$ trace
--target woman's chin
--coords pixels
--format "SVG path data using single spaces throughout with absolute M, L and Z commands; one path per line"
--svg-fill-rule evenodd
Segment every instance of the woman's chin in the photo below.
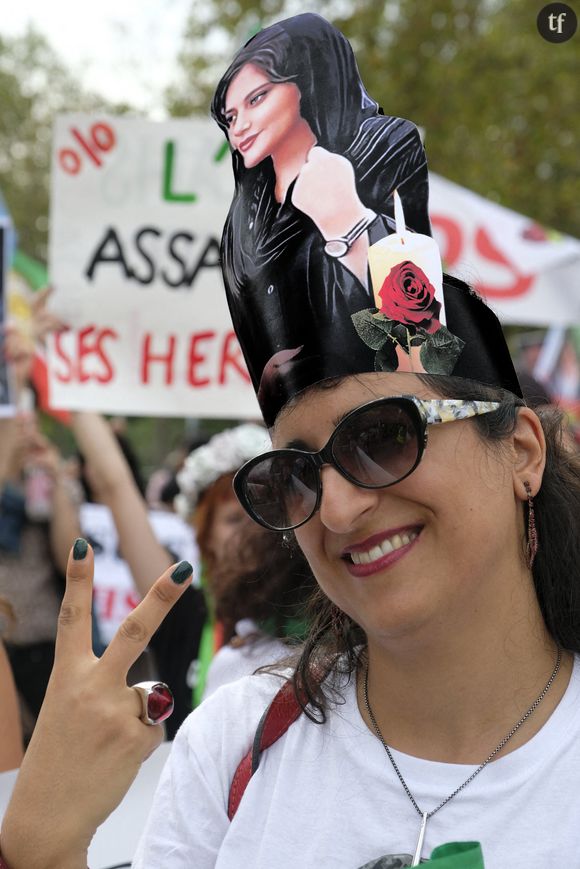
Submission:
M 258 165 L 264 158 L 260 155 L 255 156 L 248 154 L 242 154 L 242 157 L 244 164 L 245 169 L 251 169 Z

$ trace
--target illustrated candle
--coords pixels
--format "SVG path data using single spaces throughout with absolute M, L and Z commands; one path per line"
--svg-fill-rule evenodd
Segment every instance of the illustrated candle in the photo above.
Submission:
M 389 300 L 385 298 L 385 293 L 389 292 L 389 283 L 386 279 L 392 274 L 394 269 L 404 263 L 409 262 L 409 271 L 413 269 L 417 278 L 425 277 L 434 291 L 434 297 L 441 305 L 438 318 L 440 324 L 445 324 L 444 302 L 442 283 L 442 268 L 439 248 L 431 237 L 407 230 L 405 222 L 403 207 L 396 189 L 394 193 L 394 204 L 396 231 L 370 246 L 368 252 L 368 259 L 376 307 L 381 311 L 390 310 Z M 393 314 L 391 319 L 398 319 Z

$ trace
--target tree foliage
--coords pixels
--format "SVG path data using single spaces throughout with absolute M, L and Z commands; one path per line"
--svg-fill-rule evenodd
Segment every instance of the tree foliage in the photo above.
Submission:
M 536 16 L 540 7 L 529 0 L 387 0 L 381 4 L 373 0 L 313 0 L 308 6 L 336 24 L 351 39 L 366 87 L 387 113 L 410 118 L 423 129 L 430 167 L 443 176 L 558 230 L 580 237 L 577 155 L 580 130 L 578 103 L 578 33 L 568 43 L 548 44 L 537 32 Z M 167 93 L 167 109 L 176 116 L 206 111 L 214 87 L 234 51 L 260 26 L 302 10 L 291 0 L 214 0 L 209 4 L 193 3 L 180 56 L 181 78 Z
M 44 37 L 31 28 L 24 36 L 7 38 L 0 36 L 0 192 L 11 214 L 18 232 L 20 248 L 30 255 L 46 262 L 52 125 L 55 115 L 61 112 L 88 111 L 125 111 L 127 106 L 111 106 L 99 96 L 85 92 L 55 53 Z

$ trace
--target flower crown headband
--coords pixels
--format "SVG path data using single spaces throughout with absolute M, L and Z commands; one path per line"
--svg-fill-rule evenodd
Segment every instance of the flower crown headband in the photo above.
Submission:
M 176 476 L 180 491 L 174 502 L 178 513 L 186 519 L 193 513 L 203 492 L 225 474 L 237 471 L 246 461 L 271 448 L 271 442 L 267 431 L 263 426 L 251 423 L 247 423 L 223 431 L 215 435 L 204 445 L 192 451 L 185 460 L 183 468 Z

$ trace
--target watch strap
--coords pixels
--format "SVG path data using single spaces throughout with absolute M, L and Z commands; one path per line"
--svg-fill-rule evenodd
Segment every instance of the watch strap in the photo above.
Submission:
M 337 256 L 331 250 L 332 245 L 346 245 L 346 252 L 340 255 L 346 255 L 354 243 L 368 228 L 372 222 L 376 219 L 377 215 L 371 209 L 367 209 L 365 215 L 363 215 L 345 235 L 338 238 L 328 239 L 325 245 L 325 252 L 331 256 Z

